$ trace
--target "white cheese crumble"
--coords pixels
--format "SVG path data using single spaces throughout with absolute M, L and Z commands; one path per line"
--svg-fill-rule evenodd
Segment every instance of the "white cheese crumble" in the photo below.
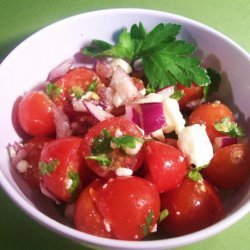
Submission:
M 156 232 L 157 232 L 157 224 L 155 224 L 152 228 L 151 233 Z
M 177 143 L 180 150 L 186 155 L 188 159 L 190 164 L 193 164 L 197 166 L 197 167 L 202 166 L 209 164 L 209 163 L 213 156 L 213 148 L 211 143 L 206 132 L 205 126 L 204 125 L 194 124 L 195 125 L 185 127 L 179 134 L 178 137 L 178 141 Z
M 125 153 L 132 156 L 137 154 L 141 148 L 143 144 L 143 143 L 136 140 L 135 144 L 135 148 L 125 147 L 122 149 L 126 152 Z
M 129 74 L 133 71 L 131 66 L 124 60 L 119 58 L 112 60 L 109 64 L 113 69 L 115 71 L 119 65 L 127 74 Z
M 111 228 L 109 223 L 108 223 L 106 219 L 103 219 L 104 226 L 107 232 L 111 232 Z
M 134 173 L 133 172 L 131 169 L 122 167 L 120 167 L 116 169 L 115 172 L 117 176 L 130 176 Z
M 66 185 L 66 189 L 70 189 L 71 185 L 72 187 L 73 181 L 73 180 L 69 178 L 65 181 Z
M 16 166 L 17 170 L 21 173 L 25 173 L 29 167 L 30 166 L 28 162 L 25 160 L 20 160 L 17 164 Z
M 184 129 L 185 125 L 185 121 L 180 111 L 179 105 L 177 100 L 176 99 L 165 97 L 167 98 L 163 98 L 163 109 L 167 125 L 167 126 L 164 127 L 163 130 L 165 133 L 169 133 L 175 131 L 177 135 Z
M 155 93 L 151 93 L 145 96 L 146 97 L 141 98 L 134 103 L 136 103 L 140 104 L 140 103 L 144 104 L 142 103 L 158 103 L 162 102 L 163 98 L 164 97 L 160 94 Z

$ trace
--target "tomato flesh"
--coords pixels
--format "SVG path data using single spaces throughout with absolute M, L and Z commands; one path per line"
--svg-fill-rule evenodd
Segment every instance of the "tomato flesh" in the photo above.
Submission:
M 160 142 L 154 141 L 148 141 L 145 146 L 145 159 L 144 163 L 146 168 L 146 178 L 155 184 L 160 192 L 165 192 L 175 188 L 180 184 L 186 174 L 188 164 L 185 156 L 176 148 L 166 144 Z
M 215 189 L 206 181 L 200 182 L 187 179 L 186 178 L 178 188 L 168 192 L 162 194 L 161 199 L 161 209 L 168 209 L 169 215 L 162 221 L 162 225 L 164 232 L 172 236 L 178 236 L 188 234 L 200 230 L 213 224 L 220 220 L 223 216 L 224 212 L 223 206 L 217 194 Z
M 42 136 L 51 135 L 55 133 L 55 129 L 54 118 L 52 111 L 52 103 L 46 95 L 42 92 L 37 91 L 33 91 L 25 95 L 19 104 L 18 109 L 18 118 L 21 126 L 26 133 L 30 135 L 37 136 Z
M 202 174 L 207 178 L 215 185 L 220 188 L 229 189 L 233 189 L 238 188 L 247 181 L 250 175 L 250 164 L 249 166 L 250 158 L 250 150 L 248 145 L 240 144 L 234 144 L 220 149 L 215 152 L 209 166 L 203 170 Z

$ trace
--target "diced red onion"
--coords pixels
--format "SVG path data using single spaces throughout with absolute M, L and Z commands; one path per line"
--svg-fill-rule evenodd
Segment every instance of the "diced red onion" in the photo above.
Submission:
M 146 135 L 148 135 L 166 126 L 166 122 L 163 110 L 163 107 L 162 103 L 142 103 L 144 104 L 139 104 L 141 109 L 141 119 L 142 129 L 144 130 Z
M 141 126 L 140 122 L 140 118 L 139 114 L 133 106 L 126 106 L 125 108 L 126 112 L 124 116 L 127 119 L 131 121 L 140 127 Z
M 48 79 L 46 79 L 50 82 L 53 82 L 54 81 L 65 74 L 69 71 L 73 63 L 74 62 L 70 59 L 67 60 L 63 62 L 55 68 L 49 72 Z
M 193 110 L 199 106 L 206 101 L 203 99 L 199 99 L 191 101 L 186 104 L 186 107 L 192 110 Z
M 84 103 L 87 109 L 94 117 L 100 121 L 102 121 L 109 118 L 113 117 L 113 115 L 108 112 L 104 111 L 102 108 L 102 107 L 94 105 L 94 104 L 90 102 L 84 101 Z
M 20 161 L 25 159 L 29 152 L 29 149 L 22 144 L 15 142 L 13 145 L 9 144 L 7 148 L 10 156 L 13 167 L 14 166 L 15 168 Z
M 96 64 L 95 70 L 96 68 L 96 73 L 97 73 L 99 77 L 107 79 L 110 79 L 112 76 L 114 72 L 113 68 L 110 65 L 107 61 L 102 61 L 98 60 Z
M 161 94 L 161 95 L 169 97 L 170 96 L 175 92 L 174 86 L 169 86 L 165 87 L 157 91 L 157 94 Z
M 73 98 L 72 101 L 72 106 L 74 111 L 81 112 L 87 112 L 86 106 L 84 104 L 82 100 Z
M 214 151 L 218 150 L 219 149 L 233 144 L 237 144 L 239 141 L 239 139 L 237 138 L 232 137 L 228 136 L 224 136 L 220 137 L 216 137 L 214 140 L 213 147 Z
M 56 129 L 56 134 L 57 138 L 62 138 L 66 137 L 71 136 L 72 132 L 71 130 L 69 118 L 68 117 L 64 112 L 62 107 L 58 107 L 54 106 L 53 109 L 54 121 Z
M 54 195 L 50 193 L 44 185 L 40 182 L 40 189 L 42 193 L 43 194 L 47 197 L 51 199 L 57 203 L 55 204 L 59 204 L 57 205 L 61 204 L 61 203 Z

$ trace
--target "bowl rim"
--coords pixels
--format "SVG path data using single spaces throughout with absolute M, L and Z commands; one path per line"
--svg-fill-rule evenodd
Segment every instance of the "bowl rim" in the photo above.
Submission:
M 63 236 L 73 239 L 82 244 L 96 245 L 104 247 L 109 247 L 123 249 L 153 249 L 174 248 L 179 247 L 197 242 L 215 235 L 235 223 L 248 213 L 250 212 L 250 200 L 245 204 L 226 218 L 211 226 L 197 232 L 183 236 L 165 239 L 146 241 L 128 241 L 104 238 L 88 234 L 69 227 L 56 221 L 44 214 L 34 207 L 12 187 L 3 173 L 0 166 L 0 185 L 5 192 L 18 207 L 33 219 L 47 228 Z M 182 21 L 199 27 L 218 36 L 241 52 L 242 55 L 250 61 L 250 56 L 247 51 L 246 51 L 235 42 L 220 32 L 206 25 L 192 19 L 175 14 L 167 12 L 155 10 L 139 8 L 112 8 L 110 9 L 105 9 L 86 12 L 68 17 L 53 23 L 39 30 L 27 38 L 14 49 L 10 53 L 3 61 L 0 67 L 0 76 L 5 66 L 15 52 L 17 50 L 25 44 L 30 42 L 34 37 L 48 29 L 52 29 L 63 24 L 82 17 L 83 16 L 88 16 L 104 14 L 114 14 L 127 12 L 131 13 L 142 14 L 155 15 L 167 18 L 168 17 Z

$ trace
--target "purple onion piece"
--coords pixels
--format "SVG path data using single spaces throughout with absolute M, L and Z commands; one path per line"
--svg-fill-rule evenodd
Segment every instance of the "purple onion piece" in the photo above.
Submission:
M 219 149 L 233 144 L 237 144 L 239 141 L 239 139 L 237 138 L 232 137 L 228 136 L 224 136 L 220 137 L 216 137 L 214 140 L 213 146 L 214 150 L 215 151 Z

